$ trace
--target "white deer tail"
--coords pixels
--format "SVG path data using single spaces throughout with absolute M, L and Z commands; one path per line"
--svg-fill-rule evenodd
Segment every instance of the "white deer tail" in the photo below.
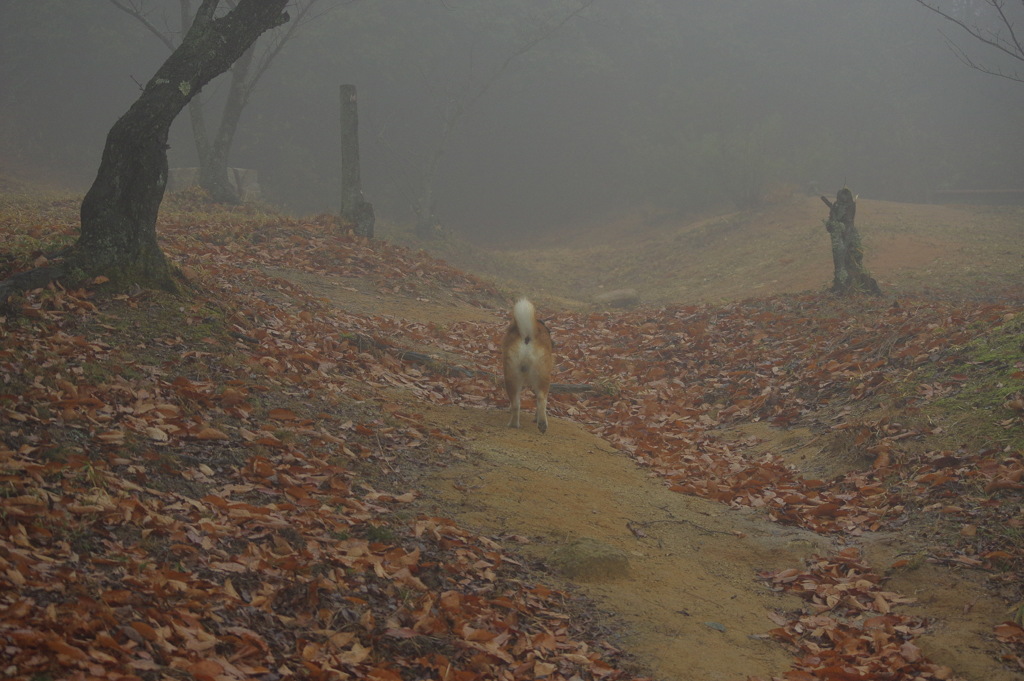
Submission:
M 521 298 L 515 304 L 513 310 L 513 316 L 520 335 L 525 343 L 529 343 L 532 339 L 535 321 L 535 309 L 533 304 L 526 298 Z

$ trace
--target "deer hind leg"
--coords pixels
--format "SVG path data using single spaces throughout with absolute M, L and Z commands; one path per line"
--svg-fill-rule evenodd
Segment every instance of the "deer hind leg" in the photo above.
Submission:
M 506 377 L 506 389 L 510 402 L 510 411 L 511 417 L 507 427 L 520 429 L 521 386 L 514 374 Z
M 520 428 L 520 394 L 518 390 L 512 398 L 510 408 L 511 416 L 508 427 L 513 428 Z
M 547 407 L 548 388 L 546 387 L 540 387 L 535 391 L 537 403 L 536 417 L 535 418 L 540 432 L 545 433 L 548 427 L 548 423 L 546 411 Z

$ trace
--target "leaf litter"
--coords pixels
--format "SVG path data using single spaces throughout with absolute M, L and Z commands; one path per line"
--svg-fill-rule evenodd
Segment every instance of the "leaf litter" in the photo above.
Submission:
M 460 448 L 459 433 L 438 429 L 387 398 L 397 388 L 428 404 L 501 409 L 501 397 L 491 376 L 504 310 L 498 290 L 421 252 L 339 235 L 332 220 L 301 221 L 245 210 L 205 214 L 179 207 L 160 221 L 162 243 L 198 286 L 177 299 L 153 292 L 106 294 L 101 282 L 75 290 L 53 287 L 28 293 L 5 311 L 0 339 L 2 530 L 0 549 L 2 673 L 10 678 L 312 678 L 573 679 L 636 678 L 638 668 L 584 615 L 571 593 L 542 583 L 494 539 L 416 510 L 417 489 L 391 489 L 401 468 L 439 467 Z M 558 313 L 559 374 L 571 382 L 605 386 L 601 391 L 559 396 L 551 412 L 583 425 L 679 492 L 759 512 L 773 521 L 848 540 L 932 522 L 942 534 L 924 560 L 985 572 L 1010 602 L 1021 603 L 1022 549 L 1021 355 L 979 360 L 971 345 L 987 335 L 1020 335 L 1021 297 L 979 304 L 944 298 L 841 302 L 820 294 L 799 295 L 623 312 Z M 884 588 L 889 575 L 908 566 L 897 561 L 879 572 L 852 546 L 799 566 L 750 576 L 805 600 L 805 607 L 765 623 L 765 631 L 796 656 L 784 679 L 950 679 L 957 671 L 929 660 L 914 640 L 935 623 L 902 611 L 912 598 Z M 429 298 L 443 290 L 468 306 L 494 311 L 494 321 L 451 321 L 444 324 L 345 310 L 261 269 L 270 266 L 368 283 L 381 295 Z M 866 465 L 826 480 L 807 479 L 777 453 L 728 437 L 728 426 L 748 422 L 810 427 L 825 437 L 842 437 Z M 981 448 L 965 442 L 930 448 L 941 431 L 928 409 L 964 391 L 967 371 L 999 364 L 998 403 L 984 418 L 990 428 Z M 458 358 L 472 373 L 435 371 L 359 342 L 361 334 L 390 347 L 411 341 Z M 990 630 L 1005 669 L 1024 669 L 1024 633 L 1019 609 Z M 9 273 L 43 254 L 8 256 Z M 70 221 L 46 226 L 66 234 Z

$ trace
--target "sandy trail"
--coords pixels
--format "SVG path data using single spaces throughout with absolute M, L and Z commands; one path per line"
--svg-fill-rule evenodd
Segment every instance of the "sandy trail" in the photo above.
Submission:
M 554 567 L 556 579 L 568 580 L 624 625 L 621 642 L 661 679 L 735 679 L 784 673 L 792 657 L 764 634 L 775 626 L 768 613 L 800 607 L 798 599 L 773 593 L 755 579 L 757 570 L 800 566 L 809 554 L 828 550 L 828 540 L 805 530 L 777 526 L 750 513 L 672 492 L 628 458 L 573 423 L 555 419 L 544 436 L 531 427 L 510 431 L 503 411 L 419 405 L 426 421 L 458 431 L 470 454 L 423 481 L 436 511 L 494 536 L 522 538 L 517 549 Z

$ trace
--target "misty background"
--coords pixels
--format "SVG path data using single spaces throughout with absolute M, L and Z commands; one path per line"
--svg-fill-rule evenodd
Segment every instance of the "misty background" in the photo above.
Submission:
M 431 157 L 445 144 L 434 181 L 438 222 L 467 236 L 501 240 L 640 214 L 653 221 L 709 210 L 752 206 L 774 192 L 813 191 L 832 195 L 845 184 L 865 198 L 927 203 L 936 189 L 1020 189 L 1024 166 L 1024 84 L 981 74 L 959 62 L 940 31 L 972 54 L 990 58 L 973 39 L 911 0 L 598 0 L 519 57 L 508 58 L 581 5 L 574 0 L 318 0 L 313 16 L 291 39 L 263 77 L 241 119 L 229 165 L 257 169 L 265 200 L 293 214 L 339 211 L 339 84 L 352 83 L 358 87 L 363 190 L 381 220 L 411 225 L 415 201 Z M 106 0 L 0 0 L 0 176 L 85 192 L 96 174 L 106 134 L 169 53 L 153 35 Z M 173 125 L 169 157 L 171 167 L 198 165 L 187 113 Z M 140 3 L 155 26 L 179 31 L 179 2 L 155 0 Z M 215 122 L 227 82 L 223 75 L 203 92 Z M 462 112 L 443 143 L 446 123 L 460 106 Z M 970 0 L 951 0 L 945 5 L 971 12 Z

